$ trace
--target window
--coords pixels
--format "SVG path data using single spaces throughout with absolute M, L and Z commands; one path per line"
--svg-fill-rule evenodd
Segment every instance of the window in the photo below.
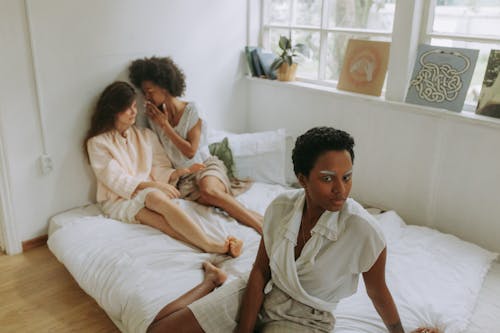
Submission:
M 298 67 L 297 77 L 302 80 L 335 84 L 339 77 L 347 42 L 351 38 L 387 41 L 392 41 L 390 65 L 393 71 L 386 80 L 387 88 L 386 96 L 393 100 L 403 100 L 405 92 L 404 85 L 408 84 L 413 66 L 413 57 L 419 42 L 440 46 L 461 47 L 479 49 L 480 52 L 466 102 L 466 110 L 474 110 L 480 92 L 489 54 L 491 49 L 500 49 L 500 0 L 336 0 L 263 0 L 263 14 L 261 35 L 263 47 L 278 53 L 278 40 L 280 35 L 291 36 L 293 43 L 305 43 L 312 51 L 312 59 Z M 398 22 L 398 26 L 393 29 L 394 22 Z
M 439 46 L 458 47 L 476 49 L 480 51 L 465 103 L 469 105 L 469 109 L 473 109 L 477 103 L 483 80 L 489 55 L 491 49 L 500 49 L 500 0 L 434 0 L 430 2 L 426 24 L 427 28 L 424 34 L 424 42 Z
M 306 79 L 332 81 L 338 80 L 347 43 L 350 38 L 390 41 L 394 18 L 395 0 L 385 0 L 379 1 L 361 0 L 264 0 L 263 46 L 279 54 L 278 42 L 280 35 L 291 36 L 293 44 L 302 43 L 308 46 L 312 53 L 312 58 L 299 66 L 298 76 Z

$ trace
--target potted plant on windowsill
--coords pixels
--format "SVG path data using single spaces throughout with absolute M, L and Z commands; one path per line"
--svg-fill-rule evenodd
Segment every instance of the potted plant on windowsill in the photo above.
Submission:
M 297 44 L 292 47 L 291 39 L 284 36 L 280 36 L 279 47 L 282 51 L 282 52 L 271 65 L 271 70 L 273 71 L 277 70 L 277 74 L 278 80 L 283 81 L 294 81 L 298 64 L 294 59 L 299 56 L 304 54 L 307 48 L 304 44 Z

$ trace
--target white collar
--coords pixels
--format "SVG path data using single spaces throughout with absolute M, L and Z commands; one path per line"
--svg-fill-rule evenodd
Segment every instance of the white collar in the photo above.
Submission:
M 127 141 L 130 137 L 132 126 L 131 126 L 125 130 L 123 134 L 123 135 L 117 130 L 116 129 L 113 131 L 113 135 L 117 141 L 118 140 L 119 142 L 123 142 L 127 143 Z
M 328 211 L 323 212 L 316 224 L 311 231 L 311 233 L 317 233 L 332 241 L 336 241 L 345 227 L 345 218 L 348 216 L 347 200 L 341 210 L 336 212 Z M 305 202 L 305 191 L 303 191 L 295 202 L 290 214 L 286 217 L 285 222 L 281 227 L 281 234 L 296 245 L 298 232 L 299 232 L 301 219 Z

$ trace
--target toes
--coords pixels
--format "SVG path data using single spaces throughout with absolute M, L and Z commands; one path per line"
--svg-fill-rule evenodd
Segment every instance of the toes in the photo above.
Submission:
M 233 236 L 229 243 L 229 253 L 231 256 L 236 258 L 237 257 L 241 255 L 243 245 L 243 241 L 240 240 L 234 237 Z

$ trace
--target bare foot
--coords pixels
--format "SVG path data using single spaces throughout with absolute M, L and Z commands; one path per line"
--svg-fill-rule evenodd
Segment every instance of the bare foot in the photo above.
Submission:
M 241 254 L 243 246 L 243 241 L 238 239 L 237 238 L 233 236 L 229 236 L 227 239 L 228 242 L 229 240 L 229 249 L 227 253 L 231 256 L 235 258 L 239 256 Z
M 227 278 L 227 274 L 223 271 L 209 262 L 203 262 L 203 268 L 205 272 L 204 280 L 209 281 L 212 283 L 217 287 L 221 285 L 225 282 Z
M 440 333 L 440 331 L 436 328 L 430 328 L 422 327 L 410 332 L 413 333 Z

